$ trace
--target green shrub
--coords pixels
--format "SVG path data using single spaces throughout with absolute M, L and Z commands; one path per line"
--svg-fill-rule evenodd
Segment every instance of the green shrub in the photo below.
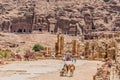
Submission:
M 6 51 L 0 51 L 0 57 L 3 58 L 7 58 L 8 56 L 8 52 Z
M 44 49 L 44 47 L 43 46 L 39 44 L 35 44 L 33 47 L 34 52 L 35 51 L 39 51 Z

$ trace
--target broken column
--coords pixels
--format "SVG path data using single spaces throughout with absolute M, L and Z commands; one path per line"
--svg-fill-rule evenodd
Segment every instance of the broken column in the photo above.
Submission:
M 46 57 L 50 57 L 50 48 L 49 47 L 45 47 L 45 55 Z

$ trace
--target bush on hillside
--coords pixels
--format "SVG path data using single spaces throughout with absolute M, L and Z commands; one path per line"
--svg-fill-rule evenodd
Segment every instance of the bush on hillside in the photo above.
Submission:
M 43 46 L 39 44 L 35 44 L 33 47 L 33 50 L 36 52 L 44 49 L 44 47 Z

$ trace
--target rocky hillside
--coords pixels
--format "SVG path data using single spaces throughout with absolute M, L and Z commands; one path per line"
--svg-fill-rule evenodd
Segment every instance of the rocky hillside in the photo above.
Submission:
M 30 15 L 32 17 L 31 24 L 34 24 L 34 23 L 36 19 L 38 23 L 35 23 L 35 27 L 36 26 L 42 26 L 42 28 L 44 24 L 50 27 L 51 19 L 52 18 L 54 22 L 57 21 L 56 25 L 62 29 L 62 33 L 66 33 L 70 32 L 72 33 L 73 31 L 77 34 L 85 34 L 90 31 L 120 31 L 120 1 L 118 0 L 0 0 L 0 21 L 1 23 L 6 20 L 10 20 L 11 21 L 15 19 L 16 22 L 18 17 L 18 22 L 17 24 L 21 24 L 19 19 L 20 19 L 19 17 L 26 17 L 26 15 Z M 75 28 L 70 28 L 70 26 L 76 26 L 77 26 L 77 30 Z M 2 25 L 4 28 L 9 26 L 5 26 L 7 23 L 6 23 Z M 36 18 L 38 15 L 40 16 L 38 20 Z M 33 14 L 35 14 L 35 20 L 34 18 L 33 18 Z M 13 25 L 15 29 L 18 26 Z M 61 30 L 57 28 L 57 32 Z M 69 29 L 69 31 L 65 30 L 65 28 Z M 11 32 L 15 32 L 14 28 L 13 31 Z M 80 31 L 78 33 L 75 31 Z M 18 28 L 18 30 L 16 32 L 20 30 Z M 9 30 L 8 27 L 7 29 Z M 42 16 L 42 20 L 41 18 Z M 9 23 L 7 24 L 9 25 Z M 30 30 L 29 32 L 31 32 Z M 54 30 L 55 32 L 55 29 Z
M 55 2 L 53 1 L 55 0 L 0 0 L 0 22 L 1 22 L 5 20 L 10 20 L 14 17 L 25 16 L 23 15 L 30 13 L 28 14 L 32 13 L 31 10 L 34 6 L 36 14 L 42 14 L 46 15 L 50 14 L 53 15 L 53 16 L 62 14 L 63 16 L 68 17 L 73 16 L 78 17 L 82 17 L 82 12 L 86 11 L 86 12 L 90 13 L 93 8 L 94 12 L 93 16 L 95 19 L 95 24 L 98 26 L 110 26 L 116 21 L 116 17 L 119 17 L 120 11 L 119 12 L 120 4 L 119 0 L 59 0 Z M 110 22 L 109 24 L 100 25 L 104 23 L 102 20 L 105 16 L 107 20 L 108 18 Z M 83 24 L 83 21 L 80 22 Z M 47 2 L 48 1 L 50 2 Z
M 14 17 L 17 17 L 25 15 L 28 11 L 29 13 L 30 8 L 34 6 L 35 5 L 40 5 L 42 4 L 43 6 L 44 4 L 43 5 L 42 2 L 38 0 L 33 1 L 31 0 L 0 0 L 0 9 L 1 7 L 0 12 L 0 19 L 2 20 L 6 19 L 10 19 Z M 41 12 L 42 13 L 44 12 L 40 9 L 42 8 L 39 8 Z M 40 3 L 41 3 L 41 4 L 38 4 Z M 37 4 L 36 3 L 37 1 Z

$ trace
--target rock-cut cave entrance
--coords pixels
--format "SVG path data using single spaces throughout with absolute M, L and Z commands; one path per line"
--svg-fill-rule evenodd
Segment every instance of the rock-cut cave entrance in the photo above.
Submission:
M 18 29 L 17 33 L 18 31 L 18 33 L 22 33 L 22 29 Z

